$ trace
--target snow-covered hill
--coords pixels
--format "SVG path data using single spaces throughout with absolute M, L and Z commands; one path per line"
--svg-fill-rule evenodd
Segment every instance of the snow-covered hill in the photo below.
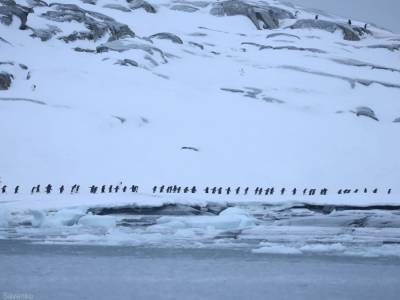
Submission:
M 399 201 L 400 179 L 400 36 L 353 20 L 350 26 L 346 20 L 321 13 L 316 21 L 314 13 L 276 1 L 250 2 L 234 0 L 212 2 L 204 1 L 132 0 L 78 0 L 51 2 L 40 0 L 0 0 L 0 128 L 1 132 L 0 163 L 1 181 L 10 185 L 57 184 L 117 184 L 121 181 L 149 187 L 154 185 L 265 186 L 393 189 L 391 201 Z M 389 196 L 382 193 L 377 201 Z

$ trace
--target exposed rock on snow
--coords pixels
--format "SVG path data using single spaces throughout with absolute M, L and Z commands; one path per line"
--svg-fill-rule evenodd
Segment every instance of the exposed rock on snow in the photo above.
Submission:
M 190 13 L 198 11 L 199 9 L 195 7 L 189 5 L 183 4 L 177 4 L 170 7 L 171 10 L 175 10 L 179 11 L 188 12 Z
M 54 10 L 50 10 L 42 14 L 42 17 L 55 22 L 71 22 L 73 21 L 84 24 L 88 31 L 75 31 L 71 34 L 58 38 L 66 42 L 70 42 L 78 40 L 92 40 L 96 41 L 104 36 L 108 33 L 110 37 L 108 40 L 111 41 L 126 37 L 135 37 L 134 33 L 127 25 L 119 23 L 112 18 L 100 13 L 83 9 L 76 5 L 72 4 L 67 4 L 53 3 L 49 6 Z
M 200 151 L 198 150 L 200 149 L 193 147 L 184 146 L 180 148 L 183 150 L 189 150 L 197 152 Z
M 97 1 L 98 0 L 79 0 L 86 4 L 96 5 Z
M 239 89 L 227 88 L 221 88 L 221 90 L 235 93 L 244 93 L 244 90 Z
M 279 20 L 282 19 L 294 18 L 294 15 L 290 12 L 286 10 L 276 7 L 270 6 L 264 3 L 257 5 L 250 4 L 243 1 L 237 0 L 228 0 L 214 3 L 210 13 L 217 16 L 232 16 L 241 15 L 247 17 L 251 20 L 258 30 L 265 29 L 274 29 L 279 27 Z
M 162 63 L 167 63 L 166 55 L 162 50 L 158 48 L 145 43 L 139 42 L 133 39 L 128 39 L 130 40 L 120 40 L 109 42 L 102 44 L 96 48 L 97 52 L 105 52 L 110 50 L 113 51 L 122 52 L 130 50 L 140 50 L 145 52 L 153 56 L 154 57 L 155 52 L 159 54 Z
M 369 67 L 373 69 L 377 69 L 390 71 L 395 72 L 400 72 L 400 69 L 398 69 L 382 66 L 365 62 L 360 61 L 355 59 L 345 59 L 335 58 L 331 60 L 341 64 L 359 67 Z
M 379 121 L 379 120 L 376 116 L 374 111 L 371 108 L 363 106 L 364 107 L 357 107 L 355 113 L 358 116 L 364 116 L 368 117 L 377 121 Z
M 285 33 L 273 33 L 266 36 L 267 39 L 272 38 L 279 36 L 283 36 L 296 38 L 296 39 L 300 40 L 301 38 L 299 36 L 291 34 Z
M 386 44 L 382 44 L 380 45 L 373 45 L 367 46 L 367 48 L 374 49 L 386 49 L 392 51 L 399 51 L 400 49 L 400 44 L 389 44 L 391 45 Z
M 10 87 L 13 79 L 14 79 L 13 75 L 6 72 L 0 72 L 0 90 L 8 90 Z
M 189 41 L 189 44 L 199 48 L 203 50 L 204 48 L 204 46 L 200 44 L 195 42 Z
M 125 123 L 126 122 L 126 118 L 118 116 L 113 116 L 111 117 L 115 118 L 121 122 L 121 124 Z
M 10 43 L 6 40 L 4 38 L 0 37 L 0 41 L 7 44 L 11 45 L 11 43 Z
M 323 54 L 327 52 L 325 51 L 314 48 L 307 48 L 292 46 L 275 46 L 265 45 L 257 43 L 251 42 L 243 42 L 240 44 L 245 45 L 249 45 L 254 46 L 259 48 L 259 50 L 271 49 L 272 50 L 283 50 L 302 51 L 306 51 L 310 52 Z
M 301 72 L 327 77 L 339 79 L 347 81 L 351 86 L 353 88 L 355 87 L 357 83 L 365 86 L 369 86 L 373 84 L 379 84 L 386 87 L 400 89 L 400 85 L 381 81 L 371 80 L 352 78 L 347 77 L 318 71 L 311 70 L 299 67 L 291 66 L 282 66 L 278 67 L 281 68 L 296 71 Z
M 351 27 L 347 25 L 325 20 L 319 20 L 305 19 L 303 20 L 299 20 L 294 24 L 288 27 L 294 29 L 309 29 L 311 28 L 324 30 L 332 33 L 338 30 L 343 31 L 343 38 L 346 40 L 355 41 L 359 41 L 361 36 L 365 34 L 370 33 L 370 31 L 360 27 L 353 26 Z
M 140 65 L 137 62 L 131 59 L 121 59 L 123 60 L 119 60 L 114 64 L 118 64 L 124 66 L 132 66 L 137 67 Z
M 42 0 L 28 0 L 26 1 L 29 5 L 29 6 L 33 8 L 34 7 L 47 7 L 48 5 L 48 3 Z
M 157 33 L 150 36 L 148 37 L 151 39 L 155 38 L 158 39 L 166 39 L 178 44 L 183 44 L 183 42 L 181 38 L 180 38 L 176 35 L 172 33 L 164 32 L 160 33 Z
M 243 89 L 225 88 L 221 88 L 221 90 L 234 93 L 238 93 L 243 94 L 244 98 L 245 97 L 262 100 L 266 102 L 273 103 L 277 103 L 281 104 L 286 103 L 283 101 L 263 94 L 263 90 L 259 88 L 251 87 L 244 87 Z
M 79 47 L 77 47 L 73 48 L 73 49 L 78 52 L 93 53 L 97 53 L 97 51 L 92 49 L 88 49 Z
M 23 98 L 4 97 L 0 97 L 0 101 L 19 101 L 32 103 L 42 105 L 48 105 L 45 102 L 38 100 Z
M 117 10 L 124 12 L 128 12 L 132 11 L 128 8 L 124 6 L 123 5 L 110 3 L 111 4 L 107 4 L 103 5 L 103 7 Z
M 156 13 L 156 8 L 148 2 L 143 0 L 127 0 L 128 4 L 129 2 L 129 7 L 133 10 L 141 8 L 143 8 L 146 12 L 151 13 Z
M 302 51 L 306 51 L 314 53 L 318 53 L 322 54 L 327 53 L 324 51 L 319 49 L 311 48 L 305 48 L 293 46 L 275 46 L 277 47 L 272 46 L 262 45 L 259 50 L 269 49 L 276 50 L 285 50 Z
M 400 117 L 398 118 L 397 118 L 392 122 L 399 123 L 400 123 Z
M 19 18 L 21 22 L 19 29 L 23 30 L 27 29 L 27 22 L 28 14 L 33 12 L 33 9 L 28 7 L 23 6 L 18 4 L 13 0 L 0 0 L 0 21 L 2 24 L 9 25 L 11 24 L 13 20 L 13 16 L 15 16 Z
M 33 33 L 29 36 L 36 38 L 40 38 L 43 42 L 47 41 L 57 34 L 62 32 L 58 27 L 51 25 L 47 25 L 48 28 L 46 29 L 41 29 L 29 28 L 31 29 Z

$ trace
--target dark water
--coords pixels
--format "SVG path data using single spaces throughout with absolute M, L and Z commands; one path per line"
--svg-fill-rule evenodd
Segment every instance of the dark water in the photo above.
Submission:
M 23 241 L 9 240 L 0 240 L 0 299 L 9 299 L 13 296 L 17 299 L 309 299 L 400 299 L 400 260 L 393 258 L 372 259 L 324 256 L 294 256 L 253 254 L 244 250 L 210 249 L 171 249 L 113 246 L 46 245 L 32 244 Z

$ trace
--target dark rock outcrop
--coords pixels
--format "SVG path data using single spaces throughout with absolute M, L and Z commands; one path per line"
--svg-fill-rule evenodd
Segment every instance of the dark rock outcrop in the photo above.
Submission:
M 371 108 L 362 106 L 364 107 L 357 107 L 355 112 L 354 113 L 358 116 L 365 116 L 370 118 L 376 121 L 380 121 L 379 120 L 375 114 L 375 113 Z
M 160 49 L 156 47 L 143 43 L 139 42 L 135 40 L 121 41 L 123 40 L 116 40 L 118 41 L 114 41 L 102 44 L 95 49 L 99 53 L 103 52 L 112 51 L 122 52 L 130 50 L 140 50 L 145 52 L 153 56 L 156 52 L 157 53 L 159 54 L 162 60 L 162 63 L 167 63 L 167 55 Z
M 195 7 L 189 5 L 183 4 L 177 4 L 170 7 L 171 10 L 173 10 L 187 12 L 191 13 L 194 12 L 198 11 L 199 9 Z
M 137 67 L 140 65 L 137 62 L 131 59 L 121 59 L 123 60 L 118 60 L 115 64 L 121 65 L 124 66 L 132 66 Z
M 26 1 L 30 7 L 47 7 L 48 5 L 48 3 L 42 0 L 28 0 Z
M 276 46 L 264 45 L 256 43 L 250 42 L 243 42 L 240 44 L 245 45 L 247 45 L 254 46 L 259 48 L 259 50 L 271 49 L 272 50 L 283 50 L 302 51 L 306 51 L 310 52 L 323 54 L 327 52 L 324 51 L 319 49 L 313 48 L 307 48 L 292 46 Z
M 62 32 L 58 27 L 51 25 L 47 25 L 47 29 L 40 29 L 30 28 L 32 31 L 31 37 L 38 38 L 42 41 L 47 41 L 57 34 Z
M 249 18 L 258 30 L 265 29 L 274 29 L 279 27 L 279 20 L 281 19 L 294 18 L 294 15 L 290 12 L 283 9 L 265 4 L 258 4 L 260 5 L 251 4 L 238 0 L 228 0 L 214 3 L 210 13 L 217 16 L 232 16 L 241 15 Z
M 292 29 L 308 29 L 312 28 L 317 29 L 324 30 L 332 33 L 338 30 L 342 31 L 344 40 L 359 41 L 362 35 L 370 33 L 370 31 L 361 27 L 351 26 L 330 21 L 323 20 L 303 19 L 304 20 L 299 20 L 294 24 L 288 27 Z
M 396 72 L 400 72 L 400 69 L 398 69 L 382 66 L 369 63 L 353 59 L 332 59 L 334 62 L 346 65 L 354 66 L 359 67 L 368 67 L 372 69 L 386 70 L 389 71 Z
M 46 105 L 48 104 L 44 102 L 39 100 L 24 98 L 5 97 L 0 97 L 0 101 L 20 102 L 24 102 L 37 104 L 42 105 Z
M 386 49 L 390 51 L 400 51 L 400 44 L 383 44 L 381 45 L 373 45 L 367 46 L 367 48 L 374 49 Z
M 143 0 L 127 0 L 128 4 L 129 2 L 129 7 L 133 10 L 141 8 L 145 10 L 146 12 L 151 13 L 156 13 L 156 8 L 148 2 Z
M 88 53 L 95 53 L 98 51 L 91 49 L 84 48 L 78 47 L 76 47 L 72 49 L 75 50 L 73 51 Z
M 360 84 L 365 86 L 369 86 L 373 84 L 377 84 L 390 88 L 395 88 L 400 89 L 400 84 L 397 84 L 380 81 L 355 78 L 348 77 L 319 71 L 293 66 L 284 65 L 277 67 L 284 69 L 311 74 L 330 78 L 334 78 L 346 81 L 350 84 L 352 88 L 355 88 L 356 84 Z
M 0 90 L 8 90 L 10 87 L 13 79 L 14 79 L 13 75 L 6 72 L 0 72 Z
M 397 118 L 392 122 L 399 123 L 400 123 L 400 117 L 398 118 Z
M 163 32 L 161 33 L 157 33 L 150 36 L 148 37 L 151 39 L 157 38 L 158 39 L 166 39 L 178 44 L 183 44 L 183 42 L 181 38 L 180 38 L 176 35 L 171 33 Z
M 301 38 L 299 36 L 291 34 L 283 33 L 273 33 L 268 35 L 267 35 L 266 39 L 267 37 L 267 39 L 272 38 L 279 36 L 293 37 L 300 40 Z
M 198 43 L 190 41 L 189 44 L 199 48 L 202 50 L 204 49 L 204 46 Z
M 327 53 L 324 51 L 319 49 L 313 48 L 307 48 L 292 46 L 279 46 L 273 47 L 275 46 L 270 46 L 264 45 L 259 48 L 259 50 L 269 49 L 276 50 L 284 50 L 301 51 L 305 51 L 314 53 L 318 53 L 322 54 Z
M 27 20 L 29 13 L 33 13 L 33 9 L 28 7 L 23 6 L 18 4 L 13 0 L 0 0 L 0 23 L 1 23 L 8 26 L 12 23 L 13 19 L 13 15 L 19 18 L 21 22 L 19 29 L 24 30 L 28 28 L 27 25 Z
M 67 4 L 53 3 L 49 6 L 54 10 L 49 10 L 41 16 L 52 21 L 59 22 L 70 22 L 75 21 L 84 25 L 89 31 L 75 31 L 69 35 L 58 38 L 66 42 L 70 42 L 78 40 L 93 40 L 95 41 L 103 37 L 108 33 L 109 35 L 109 41 L 117 40 L 124 37 L 135 37 L 134 33 L 127 25 L 119 23 L 112 18 L 100 13 L 83 9 L 76 5 L 72 4 Z

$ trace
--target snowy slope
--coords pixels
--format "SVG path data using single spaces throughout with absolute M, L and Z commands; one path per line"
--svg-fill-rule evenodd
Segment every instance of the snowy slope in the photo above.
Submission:
M 42 0 L 17 1 L 17 6 L 10 0 L 1 0 L 0 17 L 4 24 L 0 24 L 0 71 L 13 75 L 10 87 L 0 91 L 0 175 L 2 184 L 28 186 L 39 184 L 103 184 L 134 183 L 150 190 L 153 185 L 244 186 L 258 186 L 350 188 L 393 188 L 392 195 L 381 194 L 372 201 L 399 202 L 400 188 L 400 122 L 400 89 L 399 36 L 372 26 L 363 31 L 364 24 L 354 21 L 350 27 L 346 20 L 322 14 L 316 22 L 313 13 L 275 1 L 257 3 L 155 0 L 151 2 L 115 0 L 81 1 L 62 1 L 50 5 Z M 257 21 L 243 15 L 231 15 L 228 5 L 249 5 Z M 27 7 L 33 7 L 27 16 L 26 30 L 20 30 L 21 21 L 16 14 L 28 11 Z M 83 196 L 74 200 L 74 204 L 87 201 Z M 8 200 L 16 196 L 7 194 L 1 200 Z M 291 194 L 280 199 L 296 200 Z M 265 27 L 258 18 L 264 13 Z M 181 147 L 195 147 L 198 151 L 187 150 Z M 352 198 L 348 196 L 343 200 L 351 203 Z

